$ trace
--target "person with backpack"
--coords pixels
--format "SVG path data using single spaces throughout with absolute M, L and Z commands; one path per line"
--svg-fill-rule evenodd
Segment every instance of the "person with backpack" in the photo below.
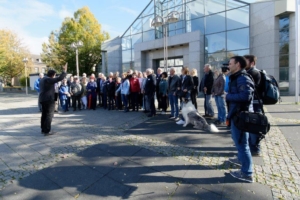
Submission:
M 248 111 L 252 103 L 252 99 L 254 90 L 254 84 L 250 77 L 245 70 L 247 64 L 245 58 L 241 56 L 235 56 L 230 59 L 229 64 L 229 68 L 231 73 L 228 93 L 225 98 L 229 103 L 229 109 L 227 119 L 231 121 L 231 135 L 238 152 L 238 157 L 229 159 L 229 161 L 237 165 L 241 165 L 241 169 L 237 171 L 231 171 L 230 174 L 237 179 L 253 183 L 253 174 L 252 159 L 248 141 L 249 139 L 249 133 L 238 128 L 234 120 L 238 115 L 244 111 Z
M 246 68 L 245 68 L 247 72 L 253 79 L 257 93 L 260 96 L 254 95 L 253 104 L 253 106 L 249 108 L 249 112 L 251 112 L 262 113 L 262 109 L 259 103 L 260 100 L 262 105 L 262 101 L 260 97 L 262 88 L 261 87 L 261 76 L 260 72 L 256 67 L 256 63 L 257 59 L 256 56 L 252 55 L 244 55 L 247 64 Z M 252 157 L 253 156 L 260 156 L 261 151 L 260 144 L 260 135 L 252 133 L 249 133 L 249 145 Z

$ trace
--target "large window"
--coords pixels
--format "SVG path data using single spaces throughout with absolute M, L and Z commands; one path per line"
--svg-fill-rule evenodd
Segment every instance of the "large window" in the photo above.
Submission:
M 279 86 L 281 91 L 288 91 L 289 89 L 289 21 L 290 23 L 288 15 L 284 17 L 281 17 L 279 20 Z

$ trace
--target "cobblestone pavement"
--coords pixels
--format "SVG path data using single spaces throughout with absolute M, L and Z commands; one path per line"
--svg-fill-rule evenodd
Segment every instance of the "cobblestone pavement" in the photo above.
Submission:
M 0 190 L 17 180 L 30 175 L 41 169 L 46 168 L 91 146 L 112 139 L 116 141 L 143 147 L 150 150 L 182 160 L 202 165 L 227 172 L 232 166 L 226 161 L 229 157 L 222 157 L 217 154 L 209 153 L 175 145 L 161 141 L 135 135 L 124 134 L 124 131 L 147 120 L 144 114 L 132 112 L 124 114 L 117 111 L 84 111 L 56 114 L 53 123 L 53 129 L 60 133 L 52 137 L 45 137 L 40 134 L 39 122 L 40 114 L 37 110 L 36 103 L 36 96 L 23 97 L 22 95 L 10 94 L 8 96 L 0 95 L 0 149 L 1 153 L 0 158 Z M 276 121 L 282 119 L 274 118 L 269 114 L 267 114 L 272 125 L 271 130 L 266 139 L 262 141 L 262 148 L 264 165 L 254 165 L 255 175 L 255 181 L 270 186 L 272 189 L 274 199 L 300 199 L 300 161 L 284 136 L 276 125 Z M 291 122 L 299 123 L 297 120 Z

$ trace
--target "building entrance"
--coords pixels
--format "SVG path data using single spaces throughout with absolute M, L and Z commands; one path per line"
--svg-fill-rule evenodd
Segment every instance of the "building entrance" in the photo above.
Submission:
M 170 68 L 173 67 L 175 68 L 175 74 L 180 75 L 181 73 L 181 71 L 183 67 L 183 57 L 178 57 L 180 58 L 169 58 L 168 61 L 168 67 L 167 71 L 169 76 L 169 74 Z M 163 72 L 165 68 L 165 65 L 164 60 L 158 60 L 158 67 L 156 68 L 161 68 L 162 70 Z

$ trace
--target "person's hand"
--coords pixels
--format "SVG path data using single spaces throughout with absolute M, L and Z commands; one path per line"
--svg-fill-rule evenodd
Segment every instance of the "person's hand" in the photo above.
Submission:
M 180 87 L 178 87 L 177 90 L 180 90 Z
M 68 64 L 67 62 L 63 67 L 63 71 L 66 72 L 67 72 Z
M 183 92 L 187 92 L 187 89 L 184 89 Z

